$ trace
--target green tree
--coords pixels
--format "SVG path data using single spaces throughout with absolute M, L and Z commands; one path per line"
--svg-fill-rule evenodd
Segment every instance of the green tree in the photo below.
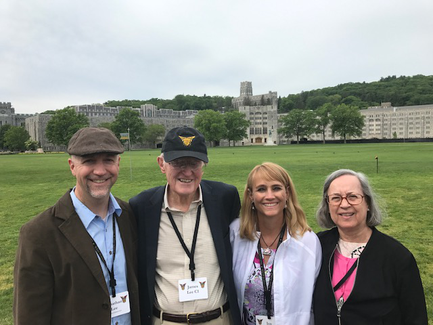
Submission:
M 211 146 L 223 139 L 227 132 L 224 119 L 221 113 L 211 110 L 203 110 L 196 115 L 194 119 L 194 126 L 204 135 L 205 139 L 211 143 Z
M 77 114 L 74 108 L 68 107 L 60 110 L 57 110 L 47 124 L 46 132 L 46 136 L 48 140 L 52 143 L 56 145 L 63 145 L 67 146 L 70 139 L 74 133 L 80 129 L 89 125 L 89 120 L 85 115 L 81 114 Z
M 248 136 L 247 132 L 249 125 L 250 127 L 250 122 L 246 120 L 245 114 L 238 111 L 229 111 L 223 115 L 227 131 L 226 137 L 229 142 L 230 147 L 230 141 L 233 141 L 233 146 L 235 146 L 235 141 L 240 141 Z
M 30 138 L 26 141 L 25 142 L 25 148 L 28 150 L 32 150 L 32 151 L 36 150 L 39 146 L 39 145 L 38 141 L 33 140 Z
M 328 98 L 327 97 L 323 95 L 318 95 L 320 96 L 312 96 L 307 99 L 306 105 L 306 109 L 313 110 L 314 110 L 328 102 Z
M 6 124 L 0 127 L 0 149 L 6 148 L 4 141 L 4 137 L 6 132 L 13 126 L 9 124 Z
M 98 127 L 106 128 L 110 130 L 111 130 L 112 124 L 111 122 L 103 122 L 99 124 L 98 123 Z
M 344 143 L 346 143 L 347 137 L 354 136 L 360 136 L 362 133 L 362 129 L 364 125 L 364 118 L 359 111 L 357 107 L 353 106 L 349 106 L 345 104 L 340 104 L 331 111 L 330 120 L 332 124 L 331 127 L 333 136 L 337 134 L 344 138 Z
M 138 111 L 134 111 L 129 108 L 123 108 L 115 118 L 111 125 L 111 129 L 120 139 L 120 133 L 129 133 L 130 137 L 130 143 L 132 144 L 137 143 L 141 143 L 143 138 L 144 132 L 146 131 L 146 127 L 141 119 Z
M 156 142 L 158 139 L 162 138 L 165 134 L 165 128 L 163 125 L 157 124 L 153 124 L 148 126 L 145 132 L 143 137 L 144 141 L 148 142 L 152 144 L 152 148 L 155 148 Z
M 319 107 L 315 112 L 317 117 L 315 130 L 316 132 L 321 134 L 322 136 L 323 142 L 325 145 L 326 141 L 325 138 L 326 130 L 327 128 L 330 123 L 330 113 L 334 107 L 331 103 L 327 103 Z
M 285 116 L 281 117 L 282 127 L 278 131 L 284 135 L 288 138 L 291 138 L 292 136 L 296 136 L 297 141 L 298 145 L 300 137 L 308 137 L 312 133 L 313 133 L 316 121 L 315 114 L 311 111 L 308 110 L 294 109 Z
M 22 127 L 13 126 L 5 133 L 4 137 L 4 141 L 5 145 L 9 150 L 14 151 L 22 151 L 26 149 L 25 143 L 30 137 L 29 133 Z

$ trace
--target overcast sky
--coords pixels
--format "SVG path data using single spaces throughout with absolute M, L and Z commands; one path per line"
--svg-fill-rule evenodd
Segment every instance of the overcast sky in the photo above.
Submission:
M 0 0 L 0 102 L 11 102 L 17 113 L 33 113 L 63 108 L 69 105 L 100 103 L 110 100 L 159 98 L 171 99 L 178 95 L 239 96 L 240 81 L 252 81 L 254 95 L 276 90 L 280 96 L 351 82 L 371 82 L 390 75 L 433 75 L 433 0 L 427 0 L 162 0 Z

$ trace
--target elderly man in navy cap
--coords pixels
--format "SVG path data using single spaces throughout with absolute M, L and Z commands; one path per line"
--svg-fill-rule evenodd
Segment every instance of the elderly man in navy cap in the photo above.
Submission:
M 68 148 L 70 169 L 76 180 L 76 186 L 67 192 L 55 205 L 31 220 L 21 228 L 14 272 L 14 304 L 13 308 L 15 324 L 96 324 L 104 325 L 139 324 L 138 287 L 136 273 L 137 263 L 135 246 L 137 237 L 135 219 L 128 204 L 114 197 L 110 191 L 118 176 L 120 155 L 125 150 L 114 134 L 108 128 L 82 128 L 74 134 L 69 143 Z
M 206 144 L 203 135 L 195 129 L 188 127 L 179 127 L 169 131 L 163 141 L 162 152 L 157 161 L 161 171 L 166 175 L 167 185 L 144 191 L 129 201 L 137 218 L 138 228 L 138 246 L 140 307 L 143 324 L 196 324 L 217 325 L 240 324 L 240 317 L 232 273 L 232 255 L 229 237 L 229 225 L 239 215 L 240 201 L 237 189 L 233 186 L 219 182 L 202 180 L 203 169 L 208 160 Z

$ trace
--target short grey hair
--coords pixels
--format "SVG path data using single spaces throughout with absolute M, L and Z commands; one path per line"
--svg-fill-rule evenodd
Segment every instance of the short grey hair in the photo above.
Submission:
M 368 179 L 365 174 L 348 169 L 340 169 L 328 175 L 324 183 L 323 188 L 322 199 L 316 212 L 316 219 L 319 226 L 326 229 L 331 228 L 336 226 L 331 217 L 329 212 L 329 208 L 327 200 L 327 193 L 331 183 L 336 179 L 344 175 L 351 175 L 357 177 L 361 185 L 364 197 L 367 203 L 369 210 L 367 213 L 367 225 L 371 227 L 376 226 L 382 223 L 384 213 L 379 206 L 377 197 L 369 183 Z

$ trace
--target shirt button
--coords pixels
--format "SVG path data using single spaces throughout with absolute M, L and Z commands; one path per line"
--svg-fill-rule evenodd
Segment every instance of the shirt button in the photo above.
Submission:
M 109 251 L 109 255 L 112 255 L 112 251 Z

